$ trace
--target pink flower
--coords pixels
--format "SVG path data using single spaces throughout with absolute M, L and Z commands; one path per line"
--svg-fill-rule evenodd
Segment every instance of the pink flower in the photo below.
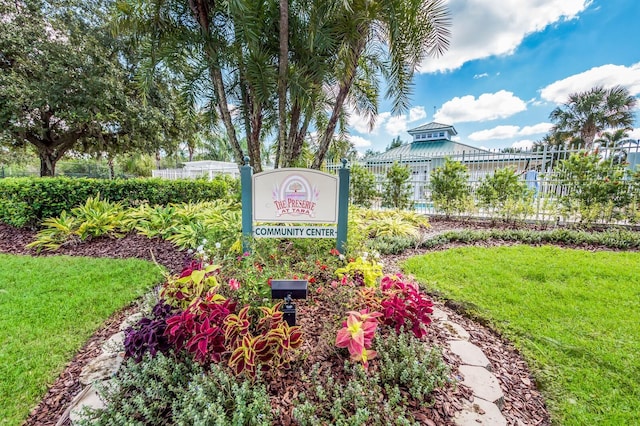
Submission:
M 237 291 L 240 287 L 240 282 L 236 279 L 235 278 L 231 278 L 229 281 L 229 286 L 232 290 Z

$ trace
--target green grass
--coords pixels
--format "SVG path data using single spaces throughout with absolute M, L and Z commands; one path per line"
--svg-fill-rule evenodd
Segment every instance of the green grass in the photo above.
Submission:
M 97 259 L 61 256 L 36 258 L 0 254 L 0 425 L 20 425 L 43 396 L 46 390 L 85 342 L 110 315 L 129 304 L 162 278 L 161 271 L 153 264 L 139 260 Z
M 640 252 L 592 252 L 551 247 L 512 246 L 492 248 L 469 247 L 431 253 L 410 259 L 404 265 L 406 270 L 414 275 L 430 289 L 439 291 L 444 297 L 465 303 L 473 313 L 488 320 L 523 352 L 533 369 L 539 384 L 549 403 L 554 423 L 568 425 L 640 425 Z

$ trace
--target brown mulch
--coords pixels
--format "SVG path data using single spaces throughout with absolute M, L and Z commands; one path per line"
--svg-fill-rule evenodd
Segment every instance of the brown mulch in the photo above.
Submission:
M 449 315 L 449 319 L 463 326 L 471 335 L 471 342 L 482 348 L 491 362 L 493 371 L 501 383 L 505 398 L 505 404 L 502 412 L 510 425 L 548 425 L 550 421 L 547 409 L 523 358 L 511 345 L 494 332 L 460 314 L 452 307 L 436 300 L 435 305 Z M 75 395 L 80 391 L 79 374 L 83 367 L 100 353 L 100 347 L 107 338 L 116 332 L 123 319 L 131 313 L 134 307 L 128 307 L 111 317 L 91 338 L 68 365 L 51 387 L 39 405 L 34 408 L 25 425 L 55 425 Z M 81 244 L 64 246 L 53 254 L 99 257 L 126 258 L 132 257 L 155 261 L 173 272 L 180 271 L 187 257 L 167 241 L 130 234 L 121 239 L 99 238 Z M 414 413 L 424 425 L 451 425 L 456 412 L 461 409 L 464 399 L 472 399 L 471 390 L 459 384 L 450 384 L 433 392 L 432 408 L 416 407 Z M 316 360 L 329 359 L 326 355 L 335 350 L 330 338 L 323 338 L 323 322 L 318 320 L 326 315 L 321 305 L 302 301 L 298 303 L 299 312 L 304 311 L 304 315 L 299 315 L 298 323 L 304 328 L 305 334 L 320 336 L 316 341 L 304 343 L 315 346 L 306 351 L 309 356 L 304 363 L 311 366 Z M 291 407 L 290 403 L 305 386 L 292 372 L 283 371 L 271 385 L 270 395 L 279 395 L 279 401 L 272 402 L 282 408 L 281 424 L 292 424 Z M 0 223 L 0 252 L 27 255 L 51 255 L 43 252 L 39 254 L 23 247 L 35 237 L 35 232 L 11 227 Z M 446 350 L 446 342 L 450 337 L 446 329 L 435 324 L 428 338 L 430 343 L 444 348 L 444 358 L 454 372 L 460 363 L 459 358 Z M 476 229 L 493 228 L 496 224 L 433 220 L 431 233 L 452 229 Z M 424 253 L 425 250 L 410 250 L 399 256 L 388 256 L 385 260 L 387 272 L 398 272 L 398 261 L 412 255 Z M 340 374 L 342 363 L 336 362 L 323 365 L 323 373 Z

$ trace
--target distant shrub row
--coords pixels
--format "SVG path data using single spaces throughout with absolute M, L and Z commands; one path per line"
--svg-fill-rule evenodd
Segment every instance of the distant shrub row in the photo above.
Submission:
M 62 211 L 68 211 L 77 206 L 85 203 L 88 198 L 100 195 L 101 199 L 122 203 L 126 206 L 135 206 L 145 202 L 151 205 L 165 205 L 169 203 L 179 203 L 203 201 L 212 201 L 222 199 L 240 199 L 239 180 L 219 174 L 212 180 L 164 180 L 157 178 L 120 179 L 110 180 L 83 178 L 77 179 L 61 177 L 57 178 L 10 178 L 0 179 L 0 221 L 18 227 L 37 227 L 43 219 L 59 216 Z

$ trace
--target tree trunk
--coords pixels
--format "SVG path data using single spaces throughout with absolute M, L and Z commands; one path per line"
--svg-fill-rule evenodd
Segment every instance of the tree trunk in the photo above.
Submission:
M 276 152 L 275 169 L 279 167 L 281 152 L 286 145 L 287 140 L 286 127 L 286 105 L 288 62 L 288 0 L 280 0 L 279 35 L 279 58 L 278 95 L 278 117 L 279 121 L 278 130 L 278 143 Z
M 205 53 L 209 61 L 209 74 L 214 86 L 214 90 L 216 97 L 218 108 L 227 132 L 237 165 L 244 165 L 244 156 L 238 141 L 228 106 L 222 73 L 217 61 L 217 52 L 215 47 L 210 42 L 206 42 L 205 49 Z M 209 6 L 205 0 L 190 0 L 189 5 L 193 13 L 195 19 L 200 26 L 203 37 L 208 40 L 210 36 L 209 25 Z
M 353 49 L 353 61 L 346 73 L 345 77 L 339 85 L 339 91 L 335 101 L 331 116 L 321 139 L 319 147 L 311 167 L 313 169 L 320 169 L 334 135 L 335 130 L 339 116 L 345 101 L 355 78 L 357 66 L 361 55 L 364 49 L 366 42 L 366 38 L 364 35 Z M 365 29 L 360 29 L 359 34 L 366 34 Z
M 55 174 L 55 167 L 58 159 L 55 153 L 47 149 L 38 148 L 38 154 L 40 161 L 40 177 L 53 177 Z
M 114 160 L 112 156 L 110 154 L 107 159 L 107 162 L 109 170 L 109 178 L 111 179 L 115 179 L 115 175 Z

